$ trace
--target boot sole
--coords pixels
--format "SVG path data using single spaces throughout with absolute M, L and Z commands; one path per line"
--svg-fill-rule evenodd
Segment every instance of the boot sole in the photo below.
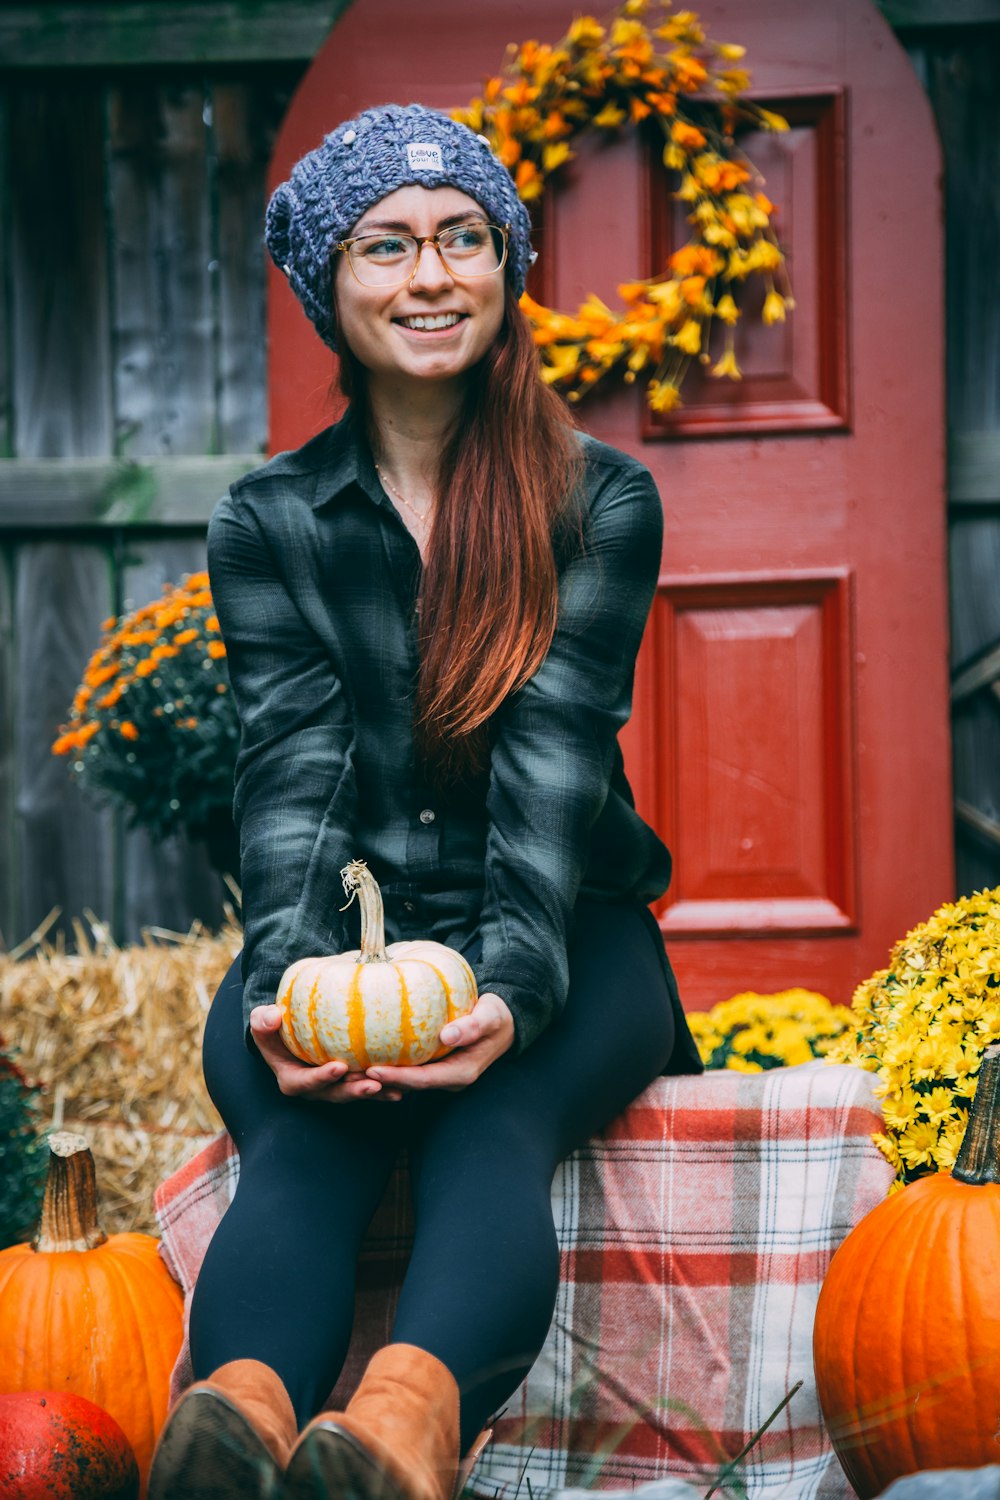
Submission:
M 275 1460 L 253 1427 L 223 1393 L 205 1388 L 183 1397 L 169 1418 L 156 1449 L 150 1475 L 147 1500 L 277 1500 L 281 1475 Z
M 406 1493 L 354 1435 L 332 1423 L 312 1428 L 299 1443 L 285 1472 L 282 1500 L 407 1500 Z

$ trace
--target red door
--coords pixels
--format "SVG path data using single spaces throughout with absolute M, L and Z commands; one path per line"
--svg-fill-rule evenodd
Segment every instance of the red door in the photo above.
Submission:
M 577 409 L 586 427 L 650 465 L 663 495 L 667 527 L 662 578 L 642 656 L 626 751 L 639 805 L 674 850 L 675 878 L 660 919 L 688 1007 L 700 1009 L 739 990 L 809 986 L 845 1002 L 857 982 L 885 963 L 891 943 L 953 893 L 947 664 L 939 152 L 928 105 L 906 58 L 870 0 L 708 0 L 698 9 L 712 38 L 746 45 L 755 95 L 787 116 L 791 131 L 747 143 L 779 208 L 798 309 L 785 326 L 741 326 L 744 381 L 688 383 L 683 411 L 653 420 L 636 388 L 612 390 Z M 409 0 L 356 0 L 305 77 L 282 129 L 272 167 L 272 185 L 339 120 L 388 99 L 451 108 L 474 96 L 511 41 L 559 39 L 576 12 L 566 0 L 430 0 L 416 11 Z M 591 290 L 614 304 L 616 283 L 658 271 L 681 230 L 665 179 L 637 133 L 582 149 L 563 183 L 546 197 L 540 239 L 543 300 L 570 310 Z M 330 361 L 276 271 L 270 278 L 271 447 L 295 446 L 329 420 Z

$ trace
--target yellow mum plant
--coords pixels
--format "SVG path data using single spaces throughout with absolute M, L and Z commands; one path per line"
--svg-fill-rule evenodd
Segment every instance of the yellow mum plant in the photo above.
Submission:
M 191 837 L 203 837 L 230 819 L 235 759 L 239 742 L 239 728 L 225 665 L 226 650 L 212 604 L 206 572 L 188 576 L 180 585 L 166 585 L 161 599 L 103 623 L 101 643 L 91 658 L 73 700 L 69 720 L 52 746 L 53 754 L 71 756 L 71 773 L 82 787 L 128 810 L 130 824 L 145 826 L 157 840 L 183 827 Z
M 746 98 L 751 76 L 743 65 L 744 47 L 709 40 L 695 11 L 672 11 L 668 0 L 626 0 L 605 25 L 590 16 L 579 17 L 555 46 L 532 40 L 511 47 L 502 73 L 485 81 L 483 94 L 452 114 L 486 137 L 514 177 L 521 197 L 529 203 L 542 197 L 547 180 L 574 158 L 573 143 L 585 131 L 612 136 L 628 125 L 658 132 L 663 165 L 678 181 L 674 197 L 684 205 L 690 236 L 670 257 L 664 273 L 618 287 L 625 311 L 615 312 L 591 294 L 573 316 L 548 309 L 526 295 L 521 301 L 542 352 L 544 378 L 576 401 L 612 370 L 621 370 L 627 383 L 648 372 L 647 399 L 652 410 L 664 412 L 681 405 L 680 387 L 693 358 L 709 365 L 709 327 L 716 318 L 725 328 L 724 350 L 711 368 L 714 376 L 741 379 L 733 342 L 742 288 L 753 277 L 764 282 L 763 322 L 778 323 L 793 305 L 784 260 L 773 227 L 774 207 L 762 190 L 762 180 L 735 142 L 739 126 L 784 132 L 788 122 Z
M 929 920 L 913 929 L 893 949 L 888 967 L 877 972 L 856 990 L 851 1006 L 852 1026 L 829 1055 L 829 1061 L 848 1062 L 876 1073 L 886 1128 L 875 1140 L 896 1171 L 895 1189 L 935 1171 L 950 1171 L 963 1138 L 983 1050 L 1000 1039 L 1000 886 L 940 907 Z
M 756 1072 L 778 1067 L 795 1065 L 825 1056 L 853 1021 L 849 1008 L 835 1004 L 820 994 L 799 987 L 771 994 L 744 992 L 718 1004 L 707 1012 L 689 1012 L 687 1018 L 706 1068 Z

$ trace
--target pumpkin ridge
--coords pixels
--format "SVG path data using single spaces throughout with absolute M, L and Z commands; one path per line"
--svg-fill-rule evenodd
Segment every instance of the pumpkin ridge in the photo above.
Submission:
M 399 986 L 399 1005 L 400 1053 L 396 1065 L 401 1066 L 410 1065 L 417 1042 L 416 1034 L 414 1030 L 412 1012 L 408 988 L 401 964 L 397 964 L 395 968 Z
M 320 1062 L 323 1056 L 323 1051 L 320 1041 L 318 1027 L 319 976 L 314 979 L 310 989 L 305 1011 L 305 1019 L 309 1027 L 311 1044 L 311 1061 Z M 297 1028 L 293 1023 L 293 1030 L 304 1051 L 308 1050 L 299 1036 Z
M 365 1006 L 361 988 L 361 978 L 364 966 L 360 960 L 355 966 L 349 987 L 346 1007 L 347 1013 L 349 1044 L 358 1069 L 365 1071 L 371 1065 L 367 1049 L 367 1040 Z
M 123 1339 L 123 1308 L 127 1308 L 130 1322 L 128 1354 L 131 1378 L 117 1379 L 106 1388 L 106 1395 L 100 1404 L 108 1409 L 108 1395 L 117 1406 L 120 1385 L 128 1391 L 128 1427 L 116 1412 L 110 1412 L 123 1428 L 134 1450 L 142 1472 L 146 1473 L 152 1457 L 152 1446 L 141 1439 L 138 1434 L 151 1432 L 162 1423 L 165 1414 L 154 1410 L 151 1395 L 151 1369 L 142 1330 L 148 1319 L 136 1302 L 132 1281 L 124 1273 L 116 1254 L 103 1256 L 107 1284 L 115 1288 L 117 1295 L 115 1346 L 114 1350 L 116 1365 L 121 1358 Z

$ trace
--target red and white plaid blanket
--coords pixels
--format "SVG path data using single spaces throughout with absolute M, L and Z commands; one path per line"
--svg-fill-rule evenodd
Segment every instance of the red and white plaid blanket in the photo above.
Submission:
M 469 1485 L 481 1497 L 543 1496 L 566 1486 L 602 1489 L 673 1477 L 701 1483 L 738 1453 L 798 1379 L 803 1386 L 740 1466 L 748 1500 L 847 1500 L 854 1492 L 842 1475 L 819 1415 L 811 1359 L 812 1326 L 818 1291 L 832 1254 L 854 1224 L 886 1195 L 893 1172 L 870 1139 L 882 1122 L 871 1075 L 851 1067 L 817 1064 L 750 1075 L 728 1072 L 659 1079 L 607 1130 L 561 1166 L 553 1187 L 553 1206 L 562 1254 L 562 1275 L 552 1328 L 536 1366 L 508 1404 Z M 189 1295 L 209 1238 L 232 1196 L 239 1164 L 228 1136 L 220 1136 L 157 1190 L 156 1207 L 167 1265 Z M 409 1247 L 410 1217 L 405 1171 L 397 1171 L 373 1224 L 362 1257 L 354 1342 L 334 1400 L 341 1405 L 368 1358 L 389 1336 L 394 1298 Z M 186 1342 L 173 1377 L 175 1396 L 191 1378 Z

